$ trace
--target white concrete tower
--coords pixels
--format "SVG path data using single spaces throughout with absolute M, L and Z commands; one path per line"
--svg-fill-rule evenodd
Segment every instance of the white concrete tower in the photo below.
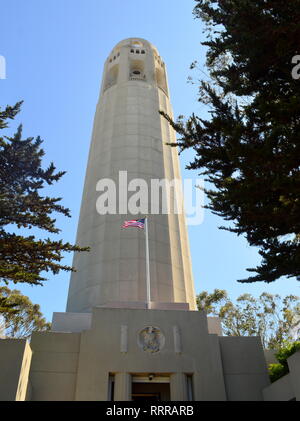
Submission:
M 95 206 L 100 193 L 96 189 L 98 181 L 105 178 L 113 180 L 118 184 L 120 170 L 128 172 L 128 183 L 133 179 L 139 178 L 145 180 L 149 186 L 152 179 L 181 179 L 177 149 L 166 145 L 166 142 L 175 141 L 175 133 L 166 120 L 158 114 L 160 109 L 172 116 L 165 65 L 156 48 L 144 39 L 130 38 L 118 43 L 107 59 L 105 64 L 99 102 L 96 111 L 87 168 L 77 235 L 77 244 L 91 247 L 90 253 L 75 253 L 73 264 L 77 271 L 71 277 L 68 297 L 67 312 L 90 312 L 94 306 L 115 307 L 142 308 L 146 301 L 145 240 L 143 230 L 136 228 L 120 229 L 124 220 L 140 218 L 145 214 L 118 214 L 118 206 L 126 204 L 125 190 L 122 186 L 118 186 L 117 214 L 100 215 Z M 152 308 L 180 308 L 180 303 L 188 304 L 185 308 L 196 310 L 191 263 L 185 216 L 181 214 L 151 214 L 150 204 L 148 212 L 151 288 Z M 129 198 L 134 193 L 127 193 Z

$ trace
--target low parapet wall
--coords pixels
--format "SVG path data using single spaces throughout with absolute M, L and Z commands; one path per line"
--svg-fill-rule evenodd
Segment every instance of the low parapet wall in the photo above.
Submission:
M 288 401 L 293 400 L 300 401 L 300 351 L 298 351 L 286 360 L 289 367 L 289 372 L 290 373 L 279 379 L 263 390 L 264 401 Z
M 32 353 L 30 346 L 25 339 L 0 339 L 0 371 L 1 375 L 0 388 L 0 401 L 26 401 L 28 384 L 28 379 L 31 361 Z

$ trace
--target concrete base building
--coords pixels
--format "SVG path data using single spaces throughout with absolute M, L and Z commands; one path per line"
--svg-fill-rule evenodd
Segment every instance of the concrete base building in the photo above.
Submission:
M 66 313 L 54 313 L 51 332 L 34 332 L 29 343 L 24 340 L 0 339 L 0 400 L 65 401 L 124 401 L 149 399 L 163 401 L 224 401 L 280 399 L 281 388 L 270 385 L 264 353 L 259 337 L 222 337 L 220 321 L 196 310 L 195 296 L 185 216 L 171 209 L 164 213 L 161 203 L 148 192 L 145 196 L 139 195 L 135 203 L 137 213 L 128 208 L 135 187 L 143 187 L 142 179 L 149 187 L 154 179 L 181 180 L 177 150 L 165 144 L 176 139 L 174 131 L 159 113 L 160 109 L 172 116 L 165 64 L 154 46 L 142 39 L 130 38 L 119 43 L 110 54 L 105 64 L 100 96 L 96 112 L 77 234 L 77 244 L 91 247 L 91 252 L 75 254 L 73 264 L 77 270 L 71 277 Z M 144 230 L 137 228 L 121 229 L 122 222 L 141 218 L 149 214 L 149 236 L 145 242 Z M 290 374 L 286 399 L 300 399 L 296 376 Z M 181 200 L 174 189 L 169 196 L 177 203 Z M 115 198 L 102 196 L 111 189 L 116 192 Z M 292 369 L 299 371 L 299 357 Z M 109 212 L 104 212 L 108 202 L 112 207 Z
M 1 372 L 5 367 L 7 375 L 0 392 L 1 400 L 66 401 L 125 401 L 147 399 L 170 401 L 190 401 L 263 400 L 263 391 L 269 384 L 264 354 L 259 337 L 223 337 L 215 333 L 209 333 L 209 324 L 212 330 L 217 330 L 215 323 L 208 323 L 206 315 L 202 312 L 178 310 L 160 310 L 109 308 L 94 308 L 89 320 L 83 313 L 82 325 L 86 322 L 89 326 L 79 332 L 56 331 L 48 332 L 37 332 L 32 335 L 30 346 L 24 340 L 0 340 Z M 75 315 L 75 321 L 78 326 L 78 315 Z M 11 383 L 9 391 L 6 387 Z M 10 363 L 7 367 L 7 359 Z

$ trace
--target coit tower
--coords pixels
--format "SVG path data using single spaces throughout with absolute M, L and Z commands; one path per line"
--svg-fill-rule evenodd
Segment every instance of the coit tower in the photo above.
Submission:
M 177 148 L 170 147 L 167 143 L 176 141 L 175 132 L 166 120 L 159 113 L 160 109 L 172 117 L 172 113 L 167 80 L 166 67 L 156 48 L 146 40 L 138 38 L 129 38 L 118 43 L 108 57 L 105 63 L 99 101 L 97 105 L 87 167 L 76 241 L 79 246 L 90 246 L 90 252 L 75 253 L 73 262 L 76 272 L 72 273 L 68 295 L 67 312 L 91 312 L 93 307 L 111 307 L 142 308 L 146 301 L 146 269 L 145 238 L 143 230 L 136 228 L 121 229 L 123 221 L 141 218 L 147 213 L 149 254 L 151 308 L 167 309 L 171 308 L 196 309 L 190 254 L 185 217 L 183 213 L 172 211 L 163 213 L 161 205 L 158 212 L 151 212 L 152 198 L 148 196 L 142 212 L 134 214 L 126 206 L 128 201 L 134 193 L 130 191 L 136 179 L 143 179 L 149 187 L 152 180 L 180 180 L 180 172 Z M 102 215 L 97 206 L 99 179 L 112 181 L 115 186 L 115 211 Z M 122 174 L 122 186 L 120 180 Z

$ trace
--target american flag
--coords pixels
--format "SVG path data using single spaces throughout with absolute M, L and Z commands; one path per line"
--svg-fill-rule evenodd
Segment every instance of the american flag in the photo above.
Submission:
M 139 228 L 144 229 L 145 223 L 145 218 L 141 219 L 135 220 L 124 221 L 122 228 L 134 227 L 138 227 Z

